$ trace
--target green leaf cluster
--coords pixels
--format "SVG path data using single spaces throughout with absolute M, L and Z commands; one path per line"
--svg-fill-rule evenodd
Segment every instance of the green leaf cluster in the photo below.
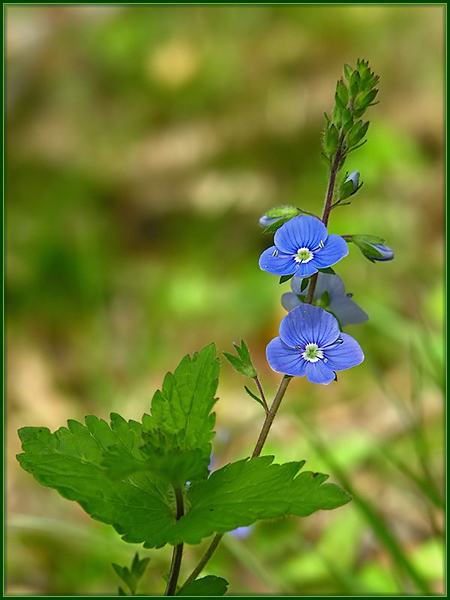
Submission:
M 121 566 L 114 563 L 111 564 L 114 570 L 119 577 L 126 585 L 129 589 L 131 595 L 136 595 L 137 588 L 138 584 L 144 573 L 150 559 L 148 557 L 141 560 L 139 558 L 138 553 L 136 553 L 132 562 L 130 569 Z M 119 587 L 119 595 L 127 595 L 122 588 Z
M 346 155 L 363 144 L 370 123 L 362 119 L 368 107 L 372 106 L 379 91 L 375 88 L 380 78 L 371 71 L 367 61 L 358 60 L 354 69 L 348 65 L 344 65 L 344 76 L 337 82 L 335 94 L 335 102 L 331 117 L 325 114 L 326 124 L 323 139 L 323 154 L 331 165 L 339 153 L 340 169 L 344 164 Z
M 242 339 L 241 342 L 241 346 L 240 346 L 233 342 L 233 344 L 237 353 L 237 356 L 229 353 L 224 352 L 224 355 L 236 371 L 247 377 L 253 378 L 257 377 L 257 372 L 251 360 L 250 354 L 246 345 Z
M 349 502 L 349 495 L 334 484 L 325 483 L 327 475 L 301 471 L 304 462 L 273 464 L 273 457 L 267 456 L 234 462 L 210 474 L 208 470 L 214 422 L 213 409 L 218 380 L 219 364 L 214 345 L 210 345 L 192 357 L 185 357 L 175 371 L 166 375 L 162 388 L 153 395 L 150 414 L 144 415 L 141 423 L 112 414 L 110 424 L 94 416 L 87 416 L 84 424 L 72 420 L 52 434 L 47 428 L 25 427 L 19 431 L 23 452 L 17 457 L 22 467 L 33 475 L 40 484 L 56 489 L 63 497 L 78 502 L 91 517 L 113 526 L 126 542 L 142 543 L 149 548 L 185 543 L 196 544 L 213 533 L 223 533 L 259 520 L 289 515 L 306 516 L 320 509 L 332 509 Z M 182 490 L 185 514 L 177 519 L 175 489 Z M 129 583 L 133 582 L 133 569 L 129 572 L 119 569 L 119 575 Z M 246 356 L 246 347 L 242 344 L 240 355 Z

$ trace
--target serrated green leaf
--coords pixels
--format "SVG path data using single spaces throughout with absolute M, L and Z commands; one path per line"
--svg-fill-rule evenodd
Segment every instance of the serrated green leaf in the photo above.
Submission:
M 104 456 L 111 443 L 118 447 L 122 443 L 114 428 L 114 423 L 109 427 L 106 422 L 91 417 L 86 419 L 87 426 L 77 423 L 71 422 L 71 429 L 63 427 L 52 434 L 47 428 L 24 427 L 19 432 L 24 452 L 16 457 L 23 468 L 31 473 L 41 485 L 54 488 L 65 498 L 78 502 L 92 518 L 114 526 L 125 541 L 138 543 L 148 541 L 151 547 L 160 547 L 167 543 L 165 532 L 176 520 L 175 505 L 172 486 L 151 475 L 147 472 L 137 472 L 125 480 L 112 482 L 103 464 Z M 123 444 L 125 457 L 127 449 Z
M 200 596 L 223 596 L 226 592 L 228 587 L 228 583 L 224 578 L 209 575 L 191 582 L 182 588 L 176 595 L 179 596 L 191 596 L 195 597 Z
M 85 417 L 86 426 L 70 419 L 67 428 L 63 427 L 52 434 L 47 428 L 24 427 L 19 432 L 24 452 L 17 457 L 23 468 L 31 473 L 43 485 L 54 488 L 67 499 L 77 501 L 93 518 L 114 526 L 127 542 L 145 542 L 150 547 L 164 546 L 168 541 L 166 534 L 176 520 L 176 514 L 173 487 L 167 482 L 167 477 L 185 482 L 193 475 L 192 479 L 206 477 L 210 454 L 210 441 L 215 416 L 209 414 L 215 400 L 219 362 L 215 355 L 215 347 L 211 345 L 192 357 L 185 357 L 173 375 L 167 376 L 161 392 L 155 394 L 152 405 L 152 416 L 144 415 L 145 426 L 134 421 L 126 422 L 120 415 L 112 414 L 110 425 L 94 416 Z
M 217 389 L 220 365 L 214 344 L 210 344 L 199 353 L 195 353 L 191 359 L 190 355 L 185 356 L 173 374 L 169 373 L 165 376 L 162 388 L 154 394 L 151 406 L 151 415 L 144 415 L 143 420 L 144 429 L 157 432 L 164 437 L 177 436 L 177 445 L 184 450 L 200 449 L 204 456 L 210 456 L 211 447 L 209 442 L 214 435 L 212 431 L 215 421 L 215 414 L 210 412 L 216 402 L 215 393 Z
M 343 490 L 332 484 L 322 485 L 328 476 L 306 472 L 297 474 L 304 463 L 290 463 L 283 465 L 271 465 L 274 457 L 263 457 L 233 463 L 215 472 L 207 479 L 191 485 L 186 494 L 187 513 L 180 520 L 176 521 L 176 510 L 172 486 L 146 472 L 138 472 L 121 481 L 111 482 L 102 464 L 105 439 L 109 442 L 113 438 L 120 445 L 116 432 L 104 422 L 95 429 L 103 432 L 95 438 L 89 428 L 78 423 L 72 430 L 61 428 L 53 434 L 46 428 L 24 428 L 20 431 L 24 452 L 17 457 L 24 469 L 30 471 L 41 484 L 54 488 L 65 498 L 76 501 L 95 519 L 113 525 L 127 543 L 144 543 L 144 547 L 160 547 L 168 543 L 173 545 L 183 542 L 194 544 L 215 532 L 223 532 L 251 524 L 260 519 L 275 518 L 287 514 L 305 516 L 319 509 L 331 509 L 346 503 L 350 498 Z M 78 446 L 80 431 L 85 444 Z
M 306 472 L 298 473 L 305 462 L 293 462 L 280 465 L 272 464 L 273 456 L 266 456 L 248 460 L 241 460 L 230 464 L 211 474 L 209 478 L 192 486 L 188 495 L 191 510 L 173 526 L 170 543 L 174 544 L 183 541 L 193 545 L 215 532 L 221 533 L 252 524 L 258 520 L 276 518 L 286 515 L 307 516 L 320 509 L 325 510 L 337 508 L 350 501 L 350 496 L 335 484 L 323 484 L 329 476 L 318 473 Z

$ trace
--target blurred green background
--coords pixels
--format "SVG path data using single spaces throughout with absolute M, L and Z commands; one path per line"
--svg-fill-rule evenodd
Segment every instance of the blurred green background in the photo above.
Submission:
M 244 538 L 227 534 L 205 572 L 227 577 L 231 594 L 349 595 L 443 593 L 443 254 L 444 242 L 443 141 L 444 5 L 133 5 L 90 5 L 6 6 L 6 182 L 7 538 L 6 593 L 20 595 L 116 594 L 119 581 L 109 563 L 129 564 L 136 550 L 151 559 L 141 592 L 162 594 L 171 550 L 150 551 L 124 543 L 110 527 L 90 520 L 79 506 L 42 487 L 19 467 L 14 455 L 21 451 L 16 429 L 28 425 L 58 428 L 69 418 L 82 420 L 87 413 L 107 419 L 112 410 L 139 421 L 167 370 L 173 370 L 182 358 L 214 340 L 220 353 L 245 338 L 270 398 L 280 381 L 265 362 L 265 349 L 285 313 L 277 278 L 259 270 L 258 257 L 271 242 L 258 225 L 258 218 L 273 205 L 292 204 L 320 214 L 327 184 L 327 169 L 319 154 L 324 112 L 332 110 L 335 85 L 344 64 L 365 58 L 380 77 L 378 105 L 369 109 L 368 143 L 348 159 L 347 170 L 359 169 L 364 185 L 351 205 L 333 212 L 328 229 L 337 234 L 369 233 L 383 237 L 397 254 L 393 262 L 371 264 L 353 247 L 337 269 L 357 302 L 371 317 L 366 324 L 346 328 L 364 348 L 366 359 L 361 366 L 339 374 L 339 383 L 321 387 L 298 378 L 292 382 L 265 448 L 280 461 L 307 459 L 307 469 L 326 472 L 353 494 L 354 501 L 335 511 L 256 524 Z M 243 379 L 223 363 L 213 452 L 218 466 L 250 455 L 263 419 L 262 409 L 243 392 Z M 185 548 L 182 580 L 189 574 L 206 546 Z

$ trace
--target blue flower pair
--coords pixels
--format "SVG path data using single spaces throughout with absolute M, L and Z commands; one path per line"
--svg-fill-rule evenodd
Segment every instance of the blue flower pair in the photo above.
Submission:
M 276 372 L 292 376 L 306 376 L 308 380 L 314 383 L 328 384 L 336 378 L 336 371 L 347 369 L 360 364 L 365 358 L 358 343 L 350 336 L 340 331 L 339 322 L 334 316 L 320 307 L 302 303 L 299 294 L 302 286 L 292 283 L 293 292 L 283 295 L 283 304 L 290 312 L 281 322 L 279 331 L 280 335 L 269 343 L 266 350 L 267 359 L 271 368 Z M 349 253 L 347 244 L 343 238 L 337 235 L 328 235 L 325 225 L 316 217 L 298 216 L 288 221 L 277 230 L 274 237 L 275 245 L 263 252 L 259 262 L 261 269 L 277 275 L 293 275 L 298 281 L 334 264 Z M 363 322 L 368 316 L 345 294 L 344 282 L 336 275 L 330 275 L 331 281 L 324 281 L 328 275 L 320 273 L 321 282 L 315 294 L 327 292 L 329 304 L 341 311 L 347 322 Z

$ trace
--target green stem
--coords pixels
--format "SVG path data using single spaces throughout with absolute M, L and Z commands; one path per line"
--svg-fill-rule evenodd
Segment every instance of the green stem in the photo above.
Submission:
M 182 587 L 195 580 L 202 571 L 205 566 L 212 556 L 214 552 L 219 544 L 224 534 L 220 533 L 216 534 L 201 560 L 197 566 L 186 580 Z
M 261 384 L 257 375 L 253 378 L 260 394 L 261 400 L 263 403 L 263 405 L 267 416 L 269 409 L 266 400 Z
M 264 422 L 258 439 L 251 458 L 259 457 L 269 433 L 272 424 L 288 386 L 292 376 L 284 375 L 271 406 L 269 411 L 266 407 L 266 418 Z M 345 134 L 342 130 L 339 140 L 338 146 L 331 170 L 325 205 L 322 218 L 322 222 L 327 226 L 329 215 L 331 210 L 337 173 L 341 162 L 345 154 L 344 149 Z M 196 579 L 212 556 L 220 542 L 224 534 L 216 534 L 201 560 L 197 566 L 185 582 L 183 587 Z M 305 303 L 312 304 L 318 273 L 311 277 L 308 294 Z M 267 406 L 258 378 L 254 378 L 260 392 L 263 403 Z
M 330 172 L 330 177 L 322 219 L 325 226 L 327 226 L 330 213 L 334 205 L 332 203 L 336 181 L 336 177 L 342 160 L 345 155 L 344 148 L 345 134 L 342 129 L 339 139 L 338 147 L 336 153 Z M 312 304 L 317 281 L 318 273 L 315 273 L 310 279 L 308 292 L 305 303 Z
M 272 404 L 264 422 L 261 431 L 251 458 L 258 457 L 261 453 L 263 447 L 269 433 L 272 424 L 290 381 L 292 377 L 284 374 Z
M 183 550 L 183 542 L 174 547 L 169 575 L 166 588 L 164 595 L 167 596 L 174 596 L 176 591 L 177 584 L 181 566 Z M 178 521 L 184 514 L 183 493 L 181 487 L 178 485 L 174 487 L 176 503 L 176 520 Z
M 269 411 L 268 411 L 252 455 L 251 459 L 258 457 L 261 453 L 276 414 L 287 389 L 289 383 L 292 377 L 285 375 L 281 381 L 278 389 Z M 196 579 L 212 556 L 220 542 L 224 534 L 220 533 L 215 536 L 198 565 L 187 579 L 183 585 L 183 587 Z

